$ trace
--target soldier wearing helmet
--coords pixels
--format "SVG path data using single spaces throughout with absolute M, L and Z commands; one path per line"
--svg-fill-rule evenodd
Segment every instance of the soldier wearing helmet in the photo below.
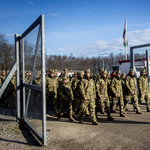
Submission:
M 127 105 L 130 100 L 132 100 L 134 108 L 136 109 L 136 113 L 138 114 L 142 114 L 142 111 L 141 113 L 140 108 L 138 103 L 137 90 L 137 83 L 134 73 L 134 69 L 130 69 L 129 72 L 128 76 L 126 78 L 126 84 L 127 94 L 125 98 L 124 109 L 126 109 Z
M 138 79 L 139 96 L 139 104 L 141 104 L 144 99 L 145 99 L 147 107 L 147 112 L 150 112 L 150 107 L 149 92 L 148 79 L 146 75 L 146 71 L 144 68 L 142 71 L 141 69 L 141 74 L 139 78 Z

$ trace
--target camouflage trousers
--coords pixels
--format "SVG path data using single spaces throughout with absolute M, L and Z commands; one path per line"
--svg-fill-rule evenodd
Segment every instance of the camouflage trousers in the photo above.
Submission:
M 47 94 L 46 97 L 46 112 L 48 111 L 48 107 L 51 100 L 52 103 L 55 111 L 59 110 L 58 109 L 58 102 L 56 97 L 55 99 L 55 95 L 51 94 Z
M 124 106 L 124 110 L 125 110 L 129 101 L 131 100 L 133 103 L 134 108 L 138 111 L 140 111 L 140 108 L 138 103 L 138 99 L 137 95 L 126 95 L 125 100 Z
M 114 110 L 115 110 L 115 106 L 118 99 L 120 109 L 120 113 L 123 113 L 124 111 L 124 105 L 123 96 L 119 96 L 121 97 L 112 97 L 112 102 L 110 106 L 111 111 Z
M 78 106 L 80 103 L 82 99 L 83 98 L 75 98 L 75 99 L 73 103 L 73 113 L 74 115 L 76 111 Z M 89 115 L 90 114 L 88 108 L 88 106 L 85 113 L 85 114 Z
M 90 113 L 90 117 L 92 121 L 96 121 L 95 110 L 95 99 L 94 98 L 92 99 L 88 99 L 86 102 L 83 98 L 81 101 L 80 111 L 79 114 L 79 118 L 83 118 L 82 117 L 86 112 L 88 105 L 89 107 Z
M 73 113 L 72 108 L 72 100 L 70 99 L 66 99 L 68 100 L 61 99 L 60 102 L 60 107 L 58 111 L 58 114 L 61 114 L 66 106 L 67 108 L 68 106 L 69 111 L 69 115 L 71 118 Z
M 109 98 L 105 96 L 102 96 L 100 100 L 100 98 L 97 99 L 96 104 L 96 112 L 102 111 L 103 113 L 105 109 L 106 111 L 106 113 L 109 114 L 110 113 L 110 109 Z
M 139 106 L 141 104 L 144 99 L 145 99 L 147 107 L 147 110 L 150 111 L 150 103 L 149 94 L 145 93 L 144 92 L 141 96 L 140 94 L 139 101 Z

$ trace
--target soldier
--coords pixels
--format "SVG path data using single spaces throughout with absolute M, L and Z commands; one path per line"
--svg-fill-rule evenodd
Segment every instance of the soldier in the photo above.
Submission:
M 58 79 L 59 87 L 63 82 L 63 80 L 62 80 L 64 72 L 61 72 L 61 74 L 59 78 Z
M 116 73 L 116 74 L 115 78 L 114 76 L 111 83 L 111 87 L 110 85 L 113 94 L 112 96 L 111 111 L 112 112 L 116 112 L 115 107 L 116 102 L 117 100 L 119 101 L 120 111 L 120 117 L 125 117 L 123 107 L 124 109 L 123 97 L 122 88 L 120 76 L 121 72 L 119 69 Z
M 125 77 L 125 73 L 122 74 L 120 79 L 121 79 L 122 88 L 123 94 L 123 102 L 125 102 L 126 90 Z M 116 105 L 117 109 L 119 109 L 119 101 Z M 127 110 L 128 110 L 127 106 L 126 109 Z
M 144 68 L 142 71 L 141 69 L 141 74 L 139 78 L 138 79 L 139 96 L 139 104 L 141 104 L 143 100 L 144 99 L 145 99 L 147 107 L 147 112 L 150 112 L 150 104 L 149 95 L 149 91 L 148 80 L 146 76 L 146 72 Z
M 97 79 L 101 78 L 102 72 L 104 71 L 102 67 L 99 71 L 99 75 L 98 73 L 96 80 L 99 80 Z
M 57 69 L 54 69 L 54 75 L 55 73 L 54 77 L 57 81 L 58 80 Z
M 48 108 L 50 100 L 52 101 L 54 108 L 56 116 L 58 112 L 58 107 L 57 94 L 58 82 L 55 78 L 54 75 L 55 77 L 55 71 L 52 69 L 51 68 L 49 76 L 46 80 L 46 94 L 47 92 L 46 97 L 46 111 L 48 115 Z
M 74 77 L 71 78 L 71 85 L 73 83 L 74 79 L 77 79 L 77 72 L 74 72 Z
M 126 81 L 127 95 L 126 94 L 125 100 L 124 109 L 126 109 L 128 102 L 128 101 L 132 100 L 135 110 L 136 108 L 136 113 L 138 114 L 142 114 L 142 111 L 141 113 L 140 108 L 138 103 L 137 90 L 137 83 L 134 73 L 134 69 L 130 69 L 129 72 L 128 76 L 126 77 Z
M 5 81 L 6 75 L 6 71 L 4 70 L 3 69 L 1 77 L 3 83 L 4 79 Z
M 58 111 L 58 115 L 57 117 L 60 121 L 60 115 L 65 107 L 67 105 L 69 109 L 69 120 L 71 121 L 75 121 L 73 117 L 71 116 L 73 115 L 72 108 L 72 102 L 74 99 L 73 95 L 73 91 L 72 90 L 69 82 L 67 76 L 63 76 L 63 85 L 62 83 L 58 89 L 59 96 L 60 100 L 60 107 Z
M 107 76 L 106 78 L 107 74 L 107 71 L 105 70 L 102 74 L 101 78 L 98 79 L 96 83 L 96 91 L 97 95 L 96 110 L 96 115 L 97 117 L 97 112 L 100 111 L 101 111 L 102 114 L 106 114 L 107 112 L 107 119 L 109 120 L 113 120 L 113 118 L 111 116 L 110 111 L 109 100 L 107 90 L 107 78 L 106 80 Z M 105 105 L 106 113 L 105 113 L 104 109 L 104 105 Z
M 90 74 L 90 79 L 93 79 L 93 73 Z
M 83 123 L 82 118 L 84 114 L 85 113 L 88 106 L 89 104 L 90 113 L 90 117 L 92 121 L 93 126 L 94 125 L 98 125 L 99 124 L 96 119 L 95 112 L 95 97 L 96 99 L 95 85 L 94 81 L 91 79 L 90 78 L 90 69 L 86 69 L 88 70 L 85 70 L 84 75 L 85 73 L 84 79 L 82 79 L 79 83 L 79 92 L 82 98 L 81 103 L 79 115 L 78 121 L 79 119 L 79 123 Z

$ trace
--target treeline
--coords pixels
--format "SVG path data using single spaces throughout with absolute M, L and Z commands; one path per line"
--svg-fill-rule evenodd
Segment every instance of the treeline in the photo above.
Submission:
M 120 60 L 124 60 L 124 54 L 122 53 L 121 52 L 115 55 L 112 51 L 110 54 L 106 56 L 88 57 L 76 57 L 72 55 L 74 54 L 70 54 L 70 56 L 62 55 L 64 56 L 58 55 L 47 55 L 46 53 L 46 61 L 45 59 L 47 69 L 53 68 L 59 70 L 63 70 L 63 68 L 68 68 L 68 70 L 83 70 L 89 68 L 90 68 L 93 73 L 97 73 L 101 67 L 102 69 L 103 67 L 103 61 L 104 63 L 104 68 L 112 72 L 113 66 L 117 66 L 119 65 L 118 62 Z M 6 35 L 4 34 L 0 34 L 0 70 L 9 70 L 14 62 L 15 62 L 15 49 L 14 44 L 10 44 L 10 43 Z M 25 41 L 25 48 L 24 46 L 25 54 L 24 53 L 25 61 L 25 69 L 28 70 L 32 70 L 33 64 L 35 57 L 35 45 L 30 44 L 29 42 Z M 39 47 L 36 60 L 36 68 L 38 71 L 41 67 L 41 54 L 40 49 Z M 135 59 L 137 59 L 145 57 L 145 54 L 137 54 L 139 53 L 135 54 Z M 130 57 L 128 54 L 128 59 L 130 59 Z

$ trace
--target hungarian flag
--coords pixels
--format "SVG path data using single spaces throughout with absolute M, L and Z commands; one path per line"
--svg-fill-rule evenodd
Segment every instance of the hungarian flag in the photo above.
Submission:
M 123 34 L 123 43 L 124 47 L 127 47 L 128 46 L 128 42 L 126 38 L 126 31 L 127 33 L 126 28 L 126 18 L 125 21 Z

